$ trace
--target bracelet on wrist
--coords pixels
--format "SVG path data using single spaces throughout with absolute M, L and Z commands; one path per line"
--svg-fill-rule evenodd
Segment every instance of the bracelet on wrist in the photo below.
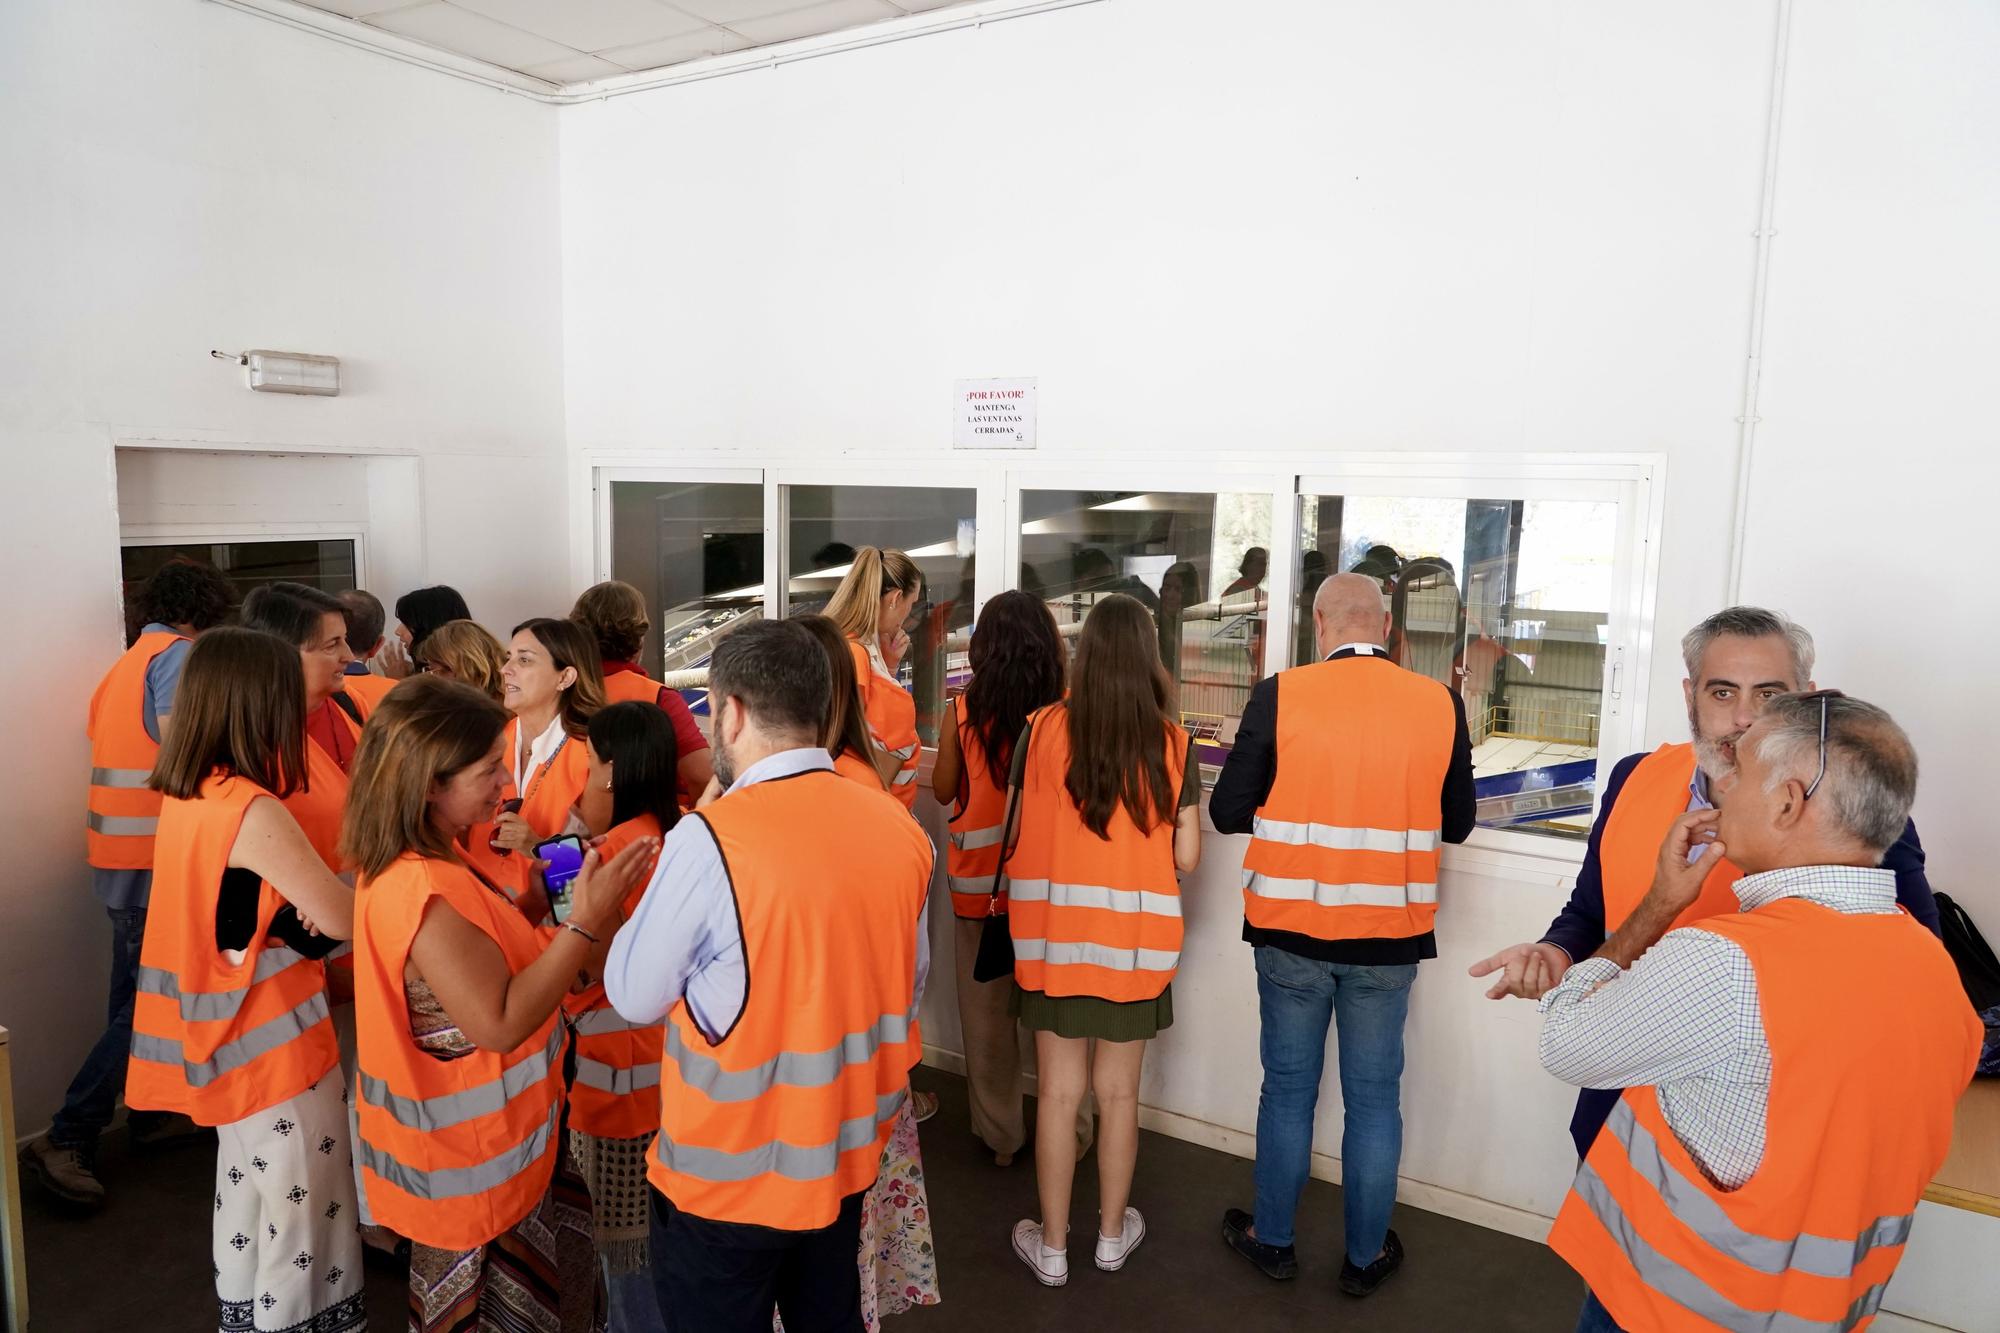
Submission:
M 598 936 L 583 928 L 572 920 L 563 923 L 563 929 L 578 934 L 594 945 L 601 942 Z

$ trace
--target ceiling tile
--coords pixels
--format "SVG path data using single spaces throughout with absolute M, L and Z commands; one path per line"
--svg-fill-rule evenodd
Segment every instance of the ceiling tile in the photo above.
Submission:
M 675 7 L 708 21 L 731 26 L 742 20 L 766 17 L 802 8 L 801 0 L 670 0 Z
M 362 18 L 401 8 L 409 8 L 425 0 L 304 0 L 311 8 L 352 18 Z
M 696 33 L 639 46 L 601 51 L 599 57 L 632 71 L 648 70 L 710 56 L 740 51 L 752 45 L 748 40 L 720 28 L 710 27 Z
M 558 84 L 578 83 L 625 73 L 624 67 L 591 55 L 579 54 L 563 60 L 523 68 L 520 72 Z
M 656 41 L 698 30 L 704 22 L 655 0 L 452 0 L 461 7 L 576 50 L 589 52 Z
M 884 0 L 825 0 L 825 2 L 770 17 L 740 20 L 727 26 L 758 44 L 769 44 L 838 31 L 891 18 L 902 17 L 902 12 Z
M 448 3 L 437 2 L 388 13 L 366 20 L 370 25 L 513 70 L 570 58 L 578 53 L 562 44 L 525 32 Z
M 922 12 L 945 8 L 970 2 L 970 0 L 891 0 L 897 7 L 910 12 Z

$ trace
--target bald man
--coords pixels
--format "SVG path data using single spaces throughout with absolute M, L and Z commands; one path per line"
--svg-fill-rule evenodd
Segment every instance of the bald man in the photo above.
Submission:
M 1350 1296 L 1368 1296 L 1401 1266 L 1404 1248 L 1389 1224 L 1396 1191 L 1401 1145 L 1400 1083 L 1409 992 L 1420 960 L 1434 957 L 1439 843 L 1464 841 L 1476 823 L 1471 749 L 1462 700 L 1440 683 L 1397 666 L 1383 653 L 1390 620 L 1377 581 L 1350 572 L 1329 578 L 1316 591 L 1312 618 L 1320 662 L 1279 673 L 1255 686 L 1209 808 L 1219 832 L 1252 834 L 1244 859 L 1245 940 L 1253 946 L 1259 986 L 1263 1080 L 1258 1113 L 1254 1213 L 1229 1208 L 1221 1224 L 1225 1242 L 1274 1280 L 1295 1277 L 1294 1214 L 1309 1173 L 1313 1125 L 1329 1026 L 1337 1020 L 1344 1127 L 1341 1149 L 1346 1252 L 1338 1284 Z

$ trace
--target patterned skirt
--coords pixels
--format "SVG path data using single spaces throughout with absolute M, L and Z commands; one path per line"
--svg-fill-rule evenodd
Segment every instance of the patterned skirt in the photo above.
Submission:
M 510 1231 L 483 1246 L 463 1251 L 448 1251 L 412 1244 L 409 1290 L 410 1333 L 589 1333 L 603 1324 L 596 1306 L 597 1276 L 589 1197 L 566 1152 L 547 1191 L 531 1212 Z

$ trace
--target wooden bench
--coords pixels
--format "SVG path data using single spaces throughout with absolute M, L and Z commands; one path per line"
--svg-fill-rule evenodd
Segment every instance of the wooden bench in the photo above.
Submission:
M 1939 1204 L 2000 1217 L 2000 1079 L 1975 1079 L 1957 1107 L 1954 1136 L 1949 1156 L 1923 1198 Z

